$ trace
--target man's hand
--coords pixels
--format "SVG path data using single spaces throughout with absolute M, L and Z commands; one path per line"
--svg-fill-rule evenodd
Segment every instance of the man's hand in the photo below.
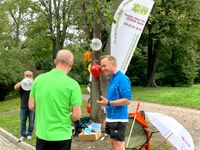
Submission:
M 35 111 L 36 104 L 35 103 L 35 99 L 31 97 L 29 97 L 28 106 L 30 110 Z
M 108 101 L 105 97 L 101 96 L 100 95 L 101 101 L 97 100 L 96 102 L 102 106 L 104 106 L 108 104 Z

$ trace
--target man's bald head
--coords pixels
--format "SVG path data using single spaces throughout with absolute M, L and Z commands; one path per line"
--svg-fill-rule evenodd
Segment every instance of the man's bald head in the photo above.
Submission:
M 71 51 L 67 50 L 59 50 L 56 56 L 55 63 L 56 64 L 60 63 L 63 64 L 68 65 L 72 65 L 74 61 L 74 57 Z

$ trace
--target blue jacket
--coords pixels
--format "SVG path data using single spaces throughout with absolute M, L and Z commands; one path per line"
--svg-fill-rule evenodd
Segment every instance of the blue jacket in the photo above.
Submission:
M 120 71 L 119 71 L 115 74 L 114 74 L 110 80 L 107 91 L 107 98 L 109 101 L 113 101 L 118 100 L 124 98 L 131 100 L 132 98 L 132 94 L 131 85 L 130 81 L 126 75 L 125 75 Z M 122 105 L 124 106 L 106 106 L 106 117 L 107 119 L 116 120 L 128 120 L 128 106 L 126 105 Z

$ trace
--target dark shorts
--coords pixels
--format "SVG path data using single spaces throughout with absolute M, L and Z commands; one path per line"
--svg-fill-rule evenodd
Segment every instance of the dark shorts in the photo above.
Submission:
M 109 136 L 110 134 L 110 138 L 116 140 L 121 141 L 125 141 L 125 133 L 127 126 L 128 123 L 124 122 L 106 122 L 106 127 L 105 131 Z
M 69 139 L 71 140 L 56 141 L 48 141 L 37 138 L 36 143 L 36 150 L 71 150 L 71 141 L 73 140 Z

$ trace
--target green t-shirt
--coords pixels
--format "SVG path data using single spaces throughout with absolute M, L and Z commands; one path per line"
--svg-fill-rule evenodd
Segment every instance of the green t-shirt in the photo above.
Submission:
M 72 135 L 71 120 L 71 111 L 73 106 L 80 106 L 82 103 L 82 97 L 80 87 L 78 83 L 73 79 L 66 75 L 64 71 L 56 69 L 52 69 L 51 71 L 38 76 L 34 81 L 31 91 L 30 96 L 35 99 L 36 107 L 36 135 L 38 138 L 49 141 L 59 141 L 64 140 L 71 139 Z

